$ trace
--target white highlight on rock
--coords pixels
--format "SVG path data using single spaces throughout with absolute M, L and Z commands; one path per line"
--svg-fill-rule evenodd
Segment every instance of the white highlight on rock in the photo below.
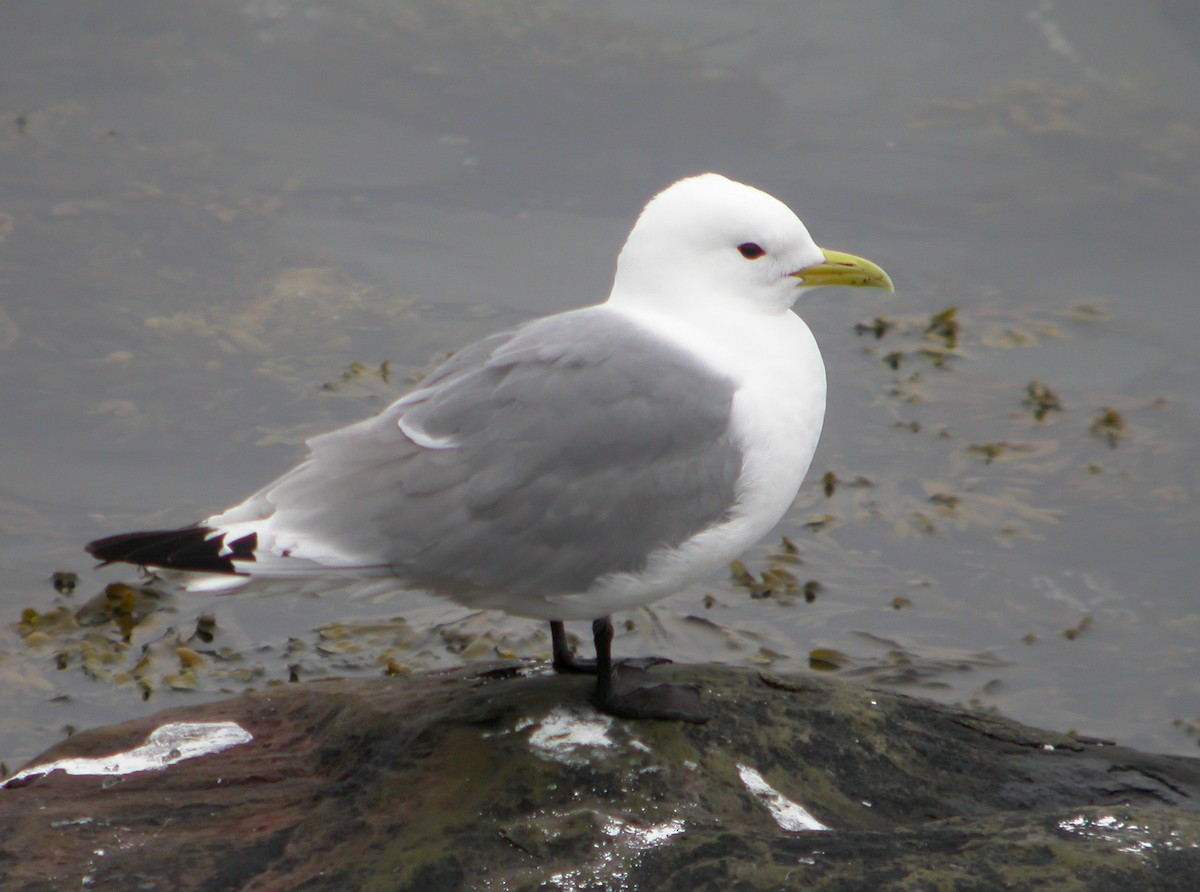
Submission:
M 600 713 L 583 714 L 561 707 L 557 707 L 540 720 L 529 736 L 529 743 L 539 756 L 566 764 L 574 764 L 587 757 L 581 755 L 580 750 L 614 747 L 616 742 L 609 735 L 613 721 L 611 717 Z
M 1145 858 L 1151 855 L 1156 847 L 1167 850 L 1192 849 L 1197 848 L 1197 844 L 1185 844 L 1180 840 L 1178 831 L 1172 830 L 1165 834 L 1148 826 L 1136 824 L 1108 814 L 1103 814 L 1092 816 L 1081 814 L 1058 822 L 1057 826 L 1060 831 L 1073 834 L 1089 840 L 1097 840 L 1113 844 L 1118 852 Z
M 737 768 L 740 779 L 747 788 L 768 810 L 781 828 L 788 831 L 828 831 L 832 829 L 821 823 L 803 806 L 785 797 L 768 784 L 758 771 L 744 764 L 738 764 Z
M 607 840 L 594 845 L 595 855 L 582 865 L 572 870 L 548 877 L 551 887 L 566 892 L 578 892 L 600 888 L 611 889 L 617 892 L 631 892 L 634 888 L 630 879 L 630 874 L 645 852 L 663 845 L 687 830 L 684 819 L 675 818 L 655 824 L 643 825 L 625 819 L 593 812 L 599 823 L 599 830 Z
M 637 825 L 625 820 L 609 816 L 601 829 L 605 835 L 613 838 L 624 837 L 638 847 L 649 848 L 656 846 L 685 831 L 686 825 L 682 819 L 674 819 L 654 825 Z
M 219 752 L 253 740 L 253 736 L 234 721 L 223 722 L 169 723 L 156 728 L 140 746 L 127 751 L 106 756 L 89 758 L 69 758 L 26 768 L 4 781 L 0 788 L 21 779 L 48 774 L 57 770 L 76 775 L 99 775 L 116 776 L 161 769 L 181 761 Z

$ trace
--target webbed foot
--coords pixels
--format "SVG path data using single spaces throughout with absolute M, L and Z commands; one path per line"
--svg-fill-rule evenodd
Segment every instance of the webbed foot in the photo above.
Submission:
M 647 669 L 652 666 L 671 661 L 658 658 L 624 660 L 614 664 L 611 657 L 612 625 L 608 617 L 593 621 L 593 631 L 597 657 L 594 666 L 597 678 L 591 701 L 602 711 L 622 718 L 671 720 L 698 723 L 706 722 L 708 717 L 701 705 L 699 687 L 692 685 L 680 685 L 654 681 Z
M 708 716 L 701 703 L 699 686 L 655 682 L 644 668 L 631 665 L 632 661 L 623 661 L 614 665 L 606 685 L 599 676 L 592 700 L 600 711 L 623 718 L 684 721 L 698 724 L 708 721 Z

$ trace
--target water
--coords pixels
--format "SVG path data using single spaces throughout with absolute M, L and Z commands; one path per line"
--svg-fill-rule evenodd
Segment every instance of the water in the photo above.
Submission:
M 919 2 L 705 3 L 460 3 L 128 2 L 92 9 L 46 0 L 5 6 L 0 87 L 0 604 L 1 754 L 10 769 L 76 727 L 288 679 L 290 665 L 301 677 L 549 651 L 542 630 L 522 621 L 474 617 L 423 596 L 168 600 L 121 650 L 110 626 L 55 631 L 33 646 L 16 629 L 23 608 L 76 607 L 130 572 L 91 568 L 81 543 L 127 529 L 186 523 L 235 501 L 294 462 L 302 437 L 364 415 L 449 350 L 514 321 L 601 298 L 632 216 L 650 194 L 681 175 L 711 168 L 766 188 L 797 208 L 821 243 L 877 259 L 898 283 L 895 297 L 842 291 L 813 295 L 801 309 L 823 345 L 831 382 L 829 419 L 810 479 L 781 530 L 745 559 L 751 573 L 767 570 L 784 534 L 797 545 L 803 564 L 775 562 L 815 592 L 754 598 L 721 574 L 634 617 L 619 650 L 805 668 L 812 648 L 835 651 L 846 675 L 993 709 L 1022 720 L 1168 752 L 1195 753 L 1196 741 L 1174 722 L 1200 717 L 1196 540 L 1200 419 L 1196 234 L 1200 220 L 1200 17 L 1189 4 Z M 225 657 L 183 679 L 177 647 L 204 611 L 215 613 Z M 1050 388 L 1064 406 L 1039 423 L 1022 400 L 1032 379 Z M 957 339 L 924 333 L 932 315 L 957 306 Z M 1111 407 L 1125 426 L 1113 447 L 1090 429 Z M 351 361 L 375 370 L 387 359 L 389 379 L 340 380 Z M 48 581 L 55 570 L 80 574 L 74 595 L 58 595 Z M 853 328 L 880 314 L 897 323 L 878 340 Z M 830 470 L 840 482 L 827 497 L 820 477 Z

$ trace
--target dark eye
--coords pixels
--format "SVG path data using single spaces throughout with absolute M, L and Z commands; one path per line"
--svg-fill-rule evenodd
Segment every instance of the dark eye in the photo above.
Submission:
M 749 260 L 755 260 L 764 256 L 766 252 L 759 244 L 752 242 L 748 242 L 739 245 L 738 249 L 742 256 Z

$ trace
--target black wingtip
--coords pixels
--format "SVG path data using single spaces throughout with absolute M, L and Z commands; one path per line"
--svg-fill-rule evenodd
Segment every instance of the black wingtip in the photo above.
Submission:
M 129 532 L 103 538 L 87 544 L 85 549 L 103 565 L 118 562 L 124 562 L 141 566 L 187 571 L 216 573 L 232 575 L 246 575 L 237 569 L 234 561 L 254 562 L 258 534 L 251 533 L 225 544 L 226 535 L 209 528 L 196 526 L 172 530 Z

